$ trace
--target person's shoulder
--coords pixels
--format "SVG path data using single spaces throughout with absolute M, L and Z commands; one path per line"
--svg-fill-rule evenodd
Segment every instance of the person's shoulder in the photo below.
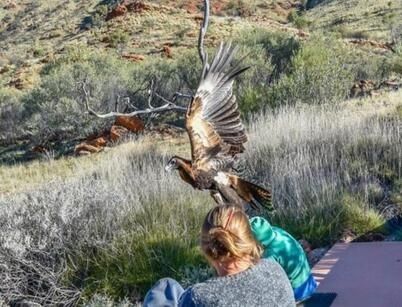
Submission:
M 262 258 L 257 265 L 260 268 L 258 269 L 264 273 L 268 273 L 268 275 L 283 276 L 287 279 L 286 274 L 283 269 L 281 265 L 278 262 L 271 258 Z
M 270 258 L 261 258 L 258 263 L 257 266 L 259 266 L 263 268 L 268 268 L 275 267 L 273 268 L 280 266 L 274 259 Z

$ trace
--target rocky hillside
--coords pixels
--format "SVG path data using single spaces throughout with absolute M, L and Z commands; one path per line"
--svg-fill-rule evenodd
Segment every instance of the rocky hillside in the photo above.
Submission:
M 83 44 L 95 49 L 116 49 L 122 57 L 130 61 L 142 61 L 149 57 L 161 56 L 174 57 L 183 48 L 194 48 L 198 34 L 198 29 L 201 18 L 202 1 L 179 1 L 178 6 L 176 1 L 136 1 L 132 0 L 116 1 L 101 1 L 97 0 L 83 1 L 33 1 L 27 0 L 19 1 L 7 0 L 0 6 L 0 39 L 2 43 L 0 47 L 0 84 L 21 89 L 32 88 L 39 80 L 37 73 L 43 64 L 53 60 L 63 53 L 69 45 Z M 301 4 L 297 1 L 286 1 L 275 3 L 271 1 L 255 1 L 260 3 L 247 4 L 242 1 L 226 1 L 212 1 L 213 18 L 207 38 L 206 45 L 216 45 L 216 42 L 231 36 L 245 26 L 252 25 L 286 31 L 299 32 L 290 25 L 286 25 L 288 15 L 292 9 L 297 9 Z
M 60 1 L 4 0 L 0 7 L 0 84 L 20 89 L 32 88 L 39 80 L 38 73 L 43 64 L 53 60 L 63 53 L 68 46 L 79 44 L 87 45 L 95 49 L 116 49 L 122 57 L 130 61 L 141 61 L 151 57 L 160 56 L 173 57 L 178 54 L 182 48 L 194 48 L 201 16 L 202 1 L 180 1 L 162 0 L 158 1 L 116 0 Z M 361 0 L 345 1 L 306 1 L 289 0 L 275 1 L 271 0 L 261 1 L 224 0 L 211 2 L 213 15 L 206 43 L 212 47 L 219 41 L 232 36 L 245 27 L 261 27 L 272 30 L 290 32 L 300 36 L 307 36 L 307 32 L 320 30 L 337 32 L 349 39 L 353 38 L 371 40 L 376 42 L 356 42 L 366 47 L 387 49 L 387 44 L 401 34 L 402 6 L 398 1 L 365 1 Z M 297 12 L 303 13 L 303 17 L 297 16 Z
M 17 153 L 52 147 L 49 142 L 69 141 L 67 153 L 86 137 L 102 137 L 105 129 L 110 132 L 112 122 L 100 123 L 83 116 L 84 93 L 77 85 L 87 79 L 93 90 L 92 101 L 98 109 L 108 111 L 122 96 L 143 104 L 147 97 L 140 90 L 151 77 L 159 79 L 159 91 L 167 97 L 179 89 L 189 92 L 196 86 L 198 60 L 196 54 L 199 26 L 202 19 L 203 1 L 90 0 L 84 1 L 4 0 L 0 6 L 0 120 L 0 128 L 4 133 L 0 137 L 0 161 L 6 161 Z M 234 40 L 242 46 L 242 56 L 253 54 L 248 63 L 256 69 L 245 76 L 238 93 L 243 113 L 255 112 L 263 107 L 289 103 L 289 92 L 300 92 L 290 100 L 311 103 L 342 100 L 346 98 L 379 94 L 382 88 L 399 89 L 402 70 L 402 4 L 396 1 L 330 0 L 325 1 L 271 0 L 225 0 L 211 2 L 211 17 L 205 44 L 211 49 L 224 40 Z M 304 79 L 301 85 L 297 71 L 311 68 L 310 62 L 321 67 L 313 68 L 311 80 Z M 309 95 L 310 87 L 317 87 L 318 95 Z M 344 79 L 326 79 L 345 72 Z M 82 133 L 70 133 L 77 129 L 82 129 Z M 57 130 L 52 128 L 64 122 Z M 9 145 L 18 143 L 11 150 Z M 309 101 L 307 97 L 319 97 Z M 328 89 L 318 89 L 327 85 Z

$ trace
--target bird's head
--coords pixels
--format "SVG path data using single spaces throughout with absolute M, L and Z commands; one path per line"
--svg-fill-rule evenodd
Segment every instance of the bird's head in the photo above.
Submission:
M 175 156 L 170 159 L 165 167 L 165 171 L 170 172 L 179 168 L 178 158 Z

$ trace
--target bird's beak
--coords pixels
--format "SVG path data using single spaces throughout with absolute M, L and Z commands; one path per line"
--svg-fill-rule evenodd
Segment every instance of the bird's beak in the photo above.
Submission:
M 172 171 L 172 167 L 170 165 L 166 165 L 164 169 L 165 169 L 166 172 L 170 173 Z

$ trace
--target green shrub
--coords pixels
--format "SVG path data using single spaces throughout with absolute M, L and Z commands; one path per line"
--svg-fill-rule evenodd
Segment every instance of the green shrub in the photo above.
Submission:
M 273 86 L 268 99 L 270 105 L 277 105 L 285 103 L 293 104 L 297 102 L 317 104 L 340 101 L 347 97 L 353 81 L 353 75 L 351 71 L 344 62 L 344 57 L 346 52 L 334 39 L 325 39 L 318 37 L 314 37 L 303 44 L 302 48 L 298 52 L 293 58 L 289 74 L 282 76 Z
M 235 86 L 235 93 L 237 96 L 240 108 L 243 114 L 247 114 L 259 111 L 266 106 L 275 106 L 275 104 L 268 100 L 271 90 L 271 84 L 283 74 L 289 71 L 292 58 L 300 47 L 300 42 L 291 35 L 277 32 L 271 32 L 261 28 L 254 28 L 241 31 L 236 37 L 235 42 L 241 46 L 240 58 L 245 55 L 244 65 L 251 65 L 251 69 L 237 79 Z
M 39 40 L 36 40 L 32 50 L 32 53 L 34 57 L 41 57 L 45 55 L 46 54 L 46 50 L 39 42 Z
M 25 128 L 25 124 L 24 120 L 25 116 L 25 110 L 23 106 L 20 101 L 21 94 L 19 91 L 5 88 L 0 88 L 0 130 L 1 132 L 0 143 L 7 144 L 13 143 L 17 139 L 22 137 L 26 135 Z
M 343 25 L 339 25 L 341 26 L 336 27 L 336 31 L 339 33 L 342 38 L 364 39 L 369 39 L 369 37 L 368 33 L 361 30 L 353 30 L 348 27 L 349 26 Z
M 379 56 L 374 56 L 368 57 L 366 53 L 361 52 L 357 52 L 349 55 L 349 59 L 354 75 L 355 80 L 372 80 L 379 83 L 390 76 L 391 70 L 389 59 L 387 57 Z
M 294 55 L 300 48 L 300 42 L 293 36 L 287 33 L 269 31 L 262 28 L 248 28 L 237 35 L 235 42 L 246 46 L 250 48 L 256 46 L 265 50 L 266 56 L 274 66 L 274 78 L 278 78 L 281 73 L 287 72 L 291 62 L 291 60 Z
M 374 230 L 385 230 L 385 220 L 378 211 L 371 208 L 360 199 L 354 196 L 345 195 L 342 200 L 343 206 L 343 210 L 342 214 L 343 218 L 343 223 L 342 228 L 350 231 L 357 236 L 359 236 Z
M 155 90 L 158 94 L 168 99 L 172 98 L 177 91 L 192 95 L 199 82 L 201 66 L 196 52 L 184 52 L 181 57 L 173 60 L 160 58 L 136 64 L 120 59 L 116 54 L 106 54 L 79 46 L 71 49 L 60 59 L 44 67 L 41 74 L 41 84 L 23 98 L 23 104 L 30 116 L 29 121 L 30 128 L 36 142 L 45 143 L 51 140 L 78 138 L 101 132 L 113 119 L 100 119 L 86 114 L 85 104 L 86 98 L 81 84 L 85 81 L 91 108 L 100 113 L 105 113 L 114 110 L 117 99 L 127 97 L 138 108 L 148 107 L 148 92 L 150 81 L 154 80 Z M 120 99 L 119 112 L 129 112 L 134 110 L 133 106 L 124 104 L 124 99 Z M 177 120 L 177 114 L 167 113 L 157 120 Z M 153 105 L 164 103 L 159 98 L 153 97 Z M 178 102 L 187 105 L 188 100 Z
M 340 232 L 343 228 L 342 221 L 342 209 L 334 203 L 320 207 L 317 204 L 317 207 L 312 206 L 312 207 L 296 214 L 291 214 L 282 210 L 277 212 L 270 218 L 273 224 L 277 225 L 292 234 L 295 238 L 307 240 L 314 247 L 321 247 L 330 245 L 340 238 Z
M 113 110 L 117 97 L 129 96 L 136 88 L 132 78 L 134 65 L 121 60 L 114 56 L 108 55 L 81 47 L 71 50 L 62 58 L 54 63 L 48 64 L 43 70 L 41 76 L 41 83 L 39 87 L 33 90 L 23 99 L 24 105 L 31 117 L 30 122 L 31 130 L 37 142 L 45 143 L 49 140 L 57 139 L 86 137 L 90 134 L 100 132 L 108 121 L 98 119 L 85 113 L 84 103 L 86 99 L 82 87 L 82 82 L 86 82 L 86 86 L 89 93 L 88 98 L 93 109 L 103 113 Z
M 399 52 L 390 59 L 390 70 L 395 73 L 402 75 L 402 52 Z
M 238 55 L 239 59 L 246 57 L 242 64 L 251 67 L 236 79 L 234 92 L 238 101 L 240 109 L 244 115 L 249 113 L 258 112 L 263 104 L 264 105 L 271 78 L 273 74 L 274 68 L 269 59 L 265 56 L 265 51 L 262 47 L 258 45 L 251 47 L 244 45 L 240 48 Z
M 116 47 L 120 45 L 125 45 L 129 40 L 129 36 L 126 32 L 121 29 L 117 29 L 104 38 L 103 41 L 109 43 L 110 46 L 115 48 Z
M 94 27 L 99 27 L 103 25 L 104 23 L 109 10 L 109 6 L 106 4 L 100 4 L 98 5 L 97 5 L 94 12 L 90 15 L 83 18 L 80 25 L 80 29 L 85 30 L 86 30 L 90 29 Z
M 256 1 L 249 0 L 251 1 L 243 0 L 230 0 L 227 4 L 225 8 L 225 11 L 229 14 L 235 16 L 248 17 L 252 15 L 256 12 L 257 6 L 255 2 Z
M 292 10 L 288 16 L 288 21 L 294 24 L 298 29 L 302 29 L 307 27 L 310 23 L 306 16 L 302 14 L 302 12 L 294 10 Z

